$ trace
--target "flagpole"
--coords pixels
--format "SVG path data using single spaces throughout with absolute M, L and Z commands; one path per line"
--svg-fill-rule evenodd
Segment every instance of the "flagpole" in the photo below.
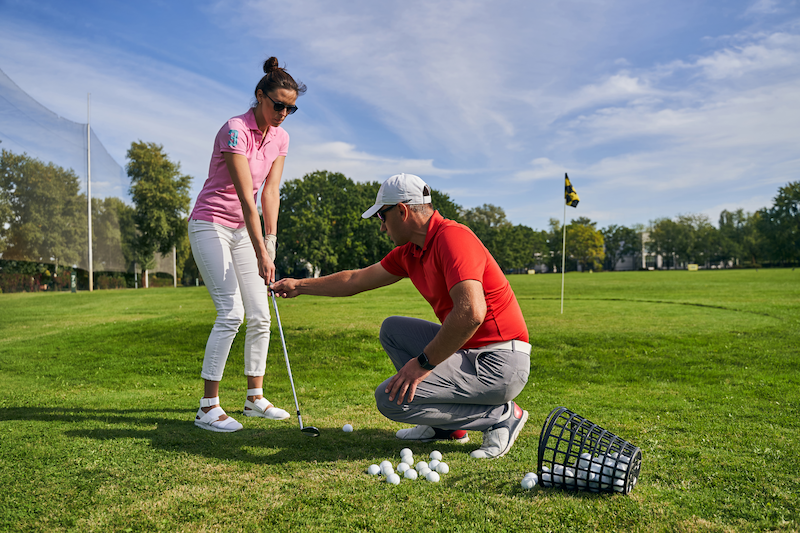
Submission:
M 565 270 L 564 272 L 565 264 L 565 247 L 566 225 L 566 202 L 564 202 L 564 215 L 562 227 L 563 227 L 563 233 L 562 240 L 563 244 L 562 251 L 562 274 L 561 297 L 561 314 L 563 314 L 564 294 L 564 280 Z

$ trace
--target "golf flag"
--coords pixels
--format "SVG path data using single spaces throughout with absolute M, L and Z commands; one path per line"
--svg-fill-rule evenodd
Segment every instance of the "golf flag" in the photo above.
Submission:
M 579 197 L 577 193 L 571 184 L 567 174 L 565 172 L 565 197 L 566 205 L 569 205 L 576 208 L 579 202 Z

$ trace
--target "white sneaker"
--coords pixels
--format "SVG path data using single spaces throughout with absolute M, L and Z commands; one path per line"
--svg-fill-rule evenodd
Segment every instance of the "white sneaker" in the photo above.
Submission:
M 469 454 L 474 458 L 484 459 L 499 458 L 506 454 L 511 448 L 528 418 L 528 412 L 522 409 L 513 401 L 509 402 L 510 410 L 510 416 L 505 420 L 496 424 L 484 431 L 483 445 Z
M 414 440 L 423 442 L 427 442 L 439 440 L 452 440 L 461 443 L 469 442 L 469 437 L 466 430 L 445 430 L 425 425 L 418 425 L 411 428 L 405 428 L 397 431 L 396 438 L 403 440 Z

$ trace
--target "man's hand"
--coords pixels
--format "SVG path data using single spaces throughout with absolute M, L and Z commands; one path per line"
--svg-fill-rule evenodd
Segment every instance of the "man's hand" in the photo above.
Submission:
M 277 281 L 270 285 L 270 289 L 278 296 L 284 298 L 294 298 L 300 294 L 298 288 L 299 280 L 290 278 L 284 278 Z
M 423 381 L 432 372 L 421 367 L 417 359 L 414 358 L 404 365 L 390 381 L 385 391 L 389 396 L 389 401 L 393 401 L 397 395 L 397 404 L 402 405 L 404 398 L 408 392 L 408 398 L 407 403 L 411 403 L 414 397 L 418 384 Z

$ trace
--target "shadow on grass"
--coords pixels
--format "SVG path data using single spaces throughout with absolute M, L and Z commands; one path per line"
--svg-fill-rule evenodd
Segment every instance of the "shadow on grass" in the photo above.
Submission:
M 359 429 L 352 433 L 345 433 L 338 427 L 320 427 L 320 437 L 310 437 L 301 432 L 295 418 L 284 421 L 273 421 L 234 415 L 246 428 L 233 433 L 215 433 L 198 428 L 192 423 L 195 412 L 182 409 L 107 409 L 24 407 L 7 407 L 0 409 L 0 421 L 44 422 L 54 424 L 50 431 L 59 432 L 69 438 L 104 441 L 146 440 L 152 448 L 174 453 L 187 453 L 211 459 L 259 464 L 278 464 L 296 462 L 318 462 L 381 460 L 399 455 L 399 451 L 410 443 L 396 439 L 393 430 L 381 429 Z M 467 453 L 476 445 L 440 442 L 433 443 L 414 443 L 415 447 L 437 449 L 444 453 Z

